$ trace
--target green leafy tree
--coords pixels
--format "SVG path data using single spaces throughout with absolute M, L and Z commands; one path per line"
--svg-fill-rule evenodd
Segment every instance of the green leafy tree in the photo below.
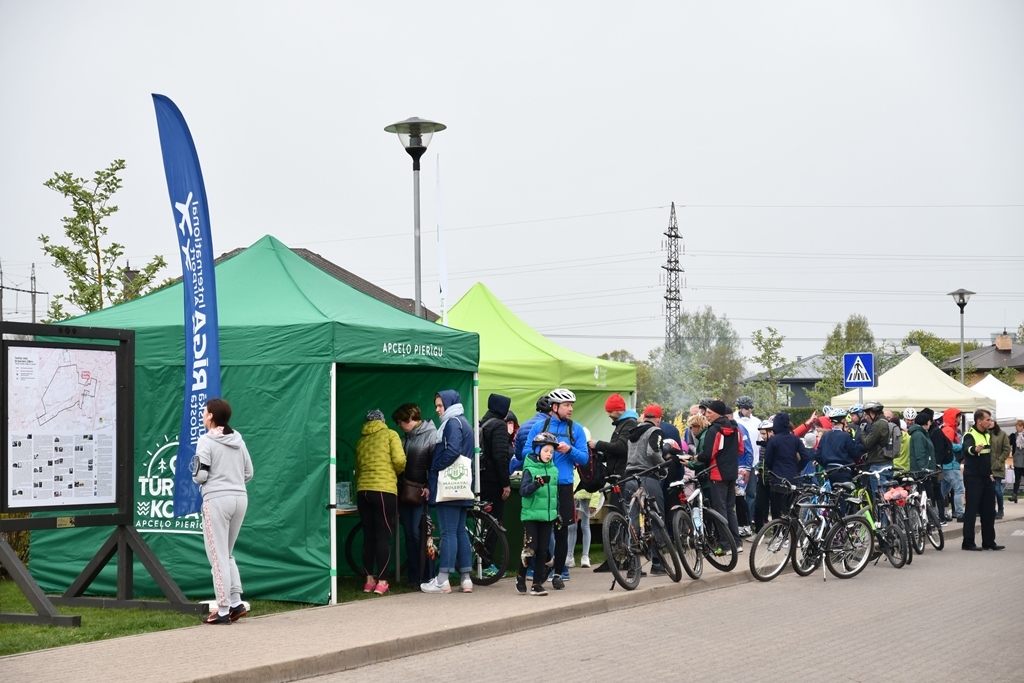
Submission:
M 849 317 L 845 323 L 837 323 L 827 338 L 823 348 L 821 364 L 822 378 L 808 394 L 812 406 L 820 409 L 822 405 L 830 404 L 834 396 L 845 392 L 843 370 L 843 357 L 844 353 L 869 352 L 876 354 L 875 373 L 880 374 L 893 364 L 895 357 L 891 348 L 887 350 L 876 343 L 868 321 L 865 316 L 854 314 Z
M 904 353 L 910 346 L 918 346 L 925 357 L 936 366 L 942 368 L 953 356 L 959 356 L 960 349 L 959 341 L 951 341 L 941 338 L 934 334 L 923 330 L 913 330 L 899 343 Z M 976 341 L 966 341 L 963 349 L 967 352 L 981 347 Z
M 791 393 L 781 385 L 780 380 L 791 374 L 794 364 L 789 362 L 780 354 L 785 337 L 772 327 L 768 326 L 765 332 L 756 329 L 750 341 L 758 353 L 749 359 L 753 363 L 767 369 L 757 379 L 747 383 L 745 389 L 755 400 L 756 407 L 766 414 L 774 414 L 788 404 Z
M 85 313 L 100 310 L 106 306 L 136 298 L 150 289 L 158 272 L 167 265 L 159 254 L 139 270 L 117 264 L 124 252 L 124 246 L 115 242 L 104 245 L 108 229 L 105 221 L 119 209 L 110 201 L 123 184 L 118 174 L 126 168 L 125 160 L 117 159 L 105 169 L 96 171 L 91 180 L 74 176 L 69 172 L 57 173 L 43 184 L 71 201 L 72 214 L 61 219 L 66 237 L 71 245 L 57 244 L 46 234 L 39 237 L 44 252 L 68 278 L 70 291 L 68 295 L 58 294 L 52 299 L 48 315 L 50 321 L 59 321 L 78 314 L 64 309 L 65 302 Z
M 1015 342 L 1019 344 L 1024 344 L 1024 321 L 1019 326 L 1016 333 L 1015 338 Z
M 1024 385 L 1020 384 L 1017 380 L 1018 374 L 1016 369 L 1011 367 L 1003 367 L 991 371 L 990 374 L 1009 386 L 1019 391 L 1024 389 Z

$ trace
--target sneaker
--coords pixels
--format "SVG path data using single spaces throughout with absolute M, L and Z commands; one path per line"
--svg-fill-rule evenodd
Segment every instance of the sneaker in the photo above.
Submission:
M 627 572 L 627 578 L 633 578 L 634 574 L 632 570 L 631 570 Z M 640 573 L 641 578 L 648 576 L 648 572 L 641 570 Z
M 389 589 L 389 585 L 387 581 L 378 581 L 373 590 L 374 593 L 378 595 L 383 595 L 387 593 Z
M 467 578 L 462 580 L 460 584 L 460 592 L 465 593 L 473 593 L 473 584 L 472 580 Z
M 526 579 L 532 580 L 534 575 L 533 568 L 528 568 L 526 574 Z
M 1004 518 L 1004 514 L 1001 512 L 1000 512 L 996 514 L 995 517 L 996 520 L 1000 520 Z
M 743 543 L 737 544 L 735 551 L 738 555 L 738 553 L 743 553 L 744 551 L 742 544 Z
M 482 574 L 484 578 L 493 578 L 498 574 L 498 570 L 496 566 L 492 564 L 483 570 Z
M 451 592 L 451 587 L 449 582 L 446 578 L 443 582 L 439 582 L 439 577 L 435 577 L 434 579 L 420 585 L 420 590 L 425 593 L 432 594 L 446 594 Z
M 229 615 L 230 620 L 233 622 L 247 615 L 248 613 L 245 603 L 240 603 L 239 605 L 230 608 Z
M 215 625 L 231 625 L 232 621 L 229 614 L 221 615 L 216 611 L 209 613 L 209 615 L 200 621 L 202 624 Z
M 517 575 L 515 587 L 517 592 L 521 595 L 525 595 L 527 592 L 526 581 L 526 577 L 524 576 Z
M 961 516 L 957 516 L 956 519 L 956 523 L 961 524 L 963 524 L 963 517 Z
M 593 570 L 594 573 L 607 573 L 611 571 L 606 560 L 599 565 L 595 568 Z
M 565 567 L 568 568 L 574 568 L 576 565 L 573 557 L 568 557 L 566 560 Z
M 564 582 L 562 577 L 556 574 L 552 579 L 552 587 L 556 590 L 560 590 L 564 589 Z
M 739 534 L 743 539 L 752 535 L 751 530 L 749 526 L 743 526 L 738 528 Z
M 568 569 L 568 565 L 566 565 L 566 566 L 563 570 L 561 577 L 563 581 L 568 581 L 570 578 L 570 574 Z
M 650 572 L 650 576 L 663 576 L 668 574 L 662 566 L 652 566 Z
M 547 596 L 548 593 L 541 584 L 534 584 L 530 592 L 531 596 Z
M 583 568 L 590 568 L 591 564 L 590 559 L 588 555 L 582 555 L 580 566 Z
M 376 581 L 368 581 L 364 584 L 363 591 L 365 593 L 372 593 L 376 585 Z
M 949 522 L 947 521 L 949 520 L 943 520 L 940 524 L 941 527 L 947 527 Z

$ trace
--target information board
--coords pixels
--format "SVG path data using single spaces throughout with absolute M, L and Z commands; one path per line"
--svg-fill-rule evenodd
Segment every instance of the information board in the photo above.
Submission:
M 78 345 L 73 348 L 48 344 L 18 345 L 9 341 L 6 346 L 7 462 L 5 497 L 8 509 L 32 508 L 36 509 L 109 505 L 117 505 L 117 348 Z

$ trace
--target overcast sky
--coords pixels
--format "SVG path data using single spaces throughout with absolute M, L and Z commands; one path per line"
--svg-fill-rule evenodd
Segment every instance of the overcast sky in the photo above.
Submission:
M 413 295 L 412 180 L 410 159 L 384 126 L 412 115 L 444 122 L 424 158 L 422 180 L 424 303 L 438 309 L 435 188 L 439 159 L 451 302 L 480 280 L 530 325 L 568 347 L 595 354 L 622 347 L 642 357 L 664 339 L 663 233 L 674 201 L 685 246 L 683 308 L 709 305 L 732 320 L 742 338 L 770 324 L 787 336 L 787 357 L 817 353 L 831 327 L 854 312 L 868 316 L 877 337 L 898 340 L 914 327 L 959 339 L 958 309 L 946 293 L 961 287 L 978 292 L 966 309 L 967 339 L 1022 323 L 1024 310 L 1024 2 L 560 2 L 486 3 L 36 2 L 0 0 L 0 255 L 5 285 L 26 288 L 33 261 L 40 291 L 62 292 L 65 279 L 45 261 L 37 235 L 59 236 L 69 204 L 42 184 L 57 170 L 88 177 L 118 157 L 128 161 L 109 236 L 124 244 L 133 265 L 163 253 L 170 277 L 181 273 L 150 92 L 169 96 L 189 122 L 205 175 L 216 254 L 251 244 L 266 234 L 314 252 L 404 297 Z M 4 293 L 4 319 L 28 320 L 28 295 Z

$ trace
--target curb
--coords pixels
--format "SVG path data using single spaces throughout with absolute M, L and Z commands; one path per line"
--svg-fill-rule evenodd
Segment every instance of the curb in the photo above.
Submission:
M 646 590 L 624 591 L 602 598 L 534 613 L 519 615 L 459 626 L 428 634 L 417 634 L 365 647 L 344 649 L 329 653 L 205 677 L 194 678 L 195 683 L 212 683 L 216 681 L 244 682 L 288 681 L 335 673 L 495 637 L 601 614 L 655 603 L 755 581 L 749 570 L 728 572 L 709 579 L 689 580 L 686 574 L 680 583 L 662 584 Z

